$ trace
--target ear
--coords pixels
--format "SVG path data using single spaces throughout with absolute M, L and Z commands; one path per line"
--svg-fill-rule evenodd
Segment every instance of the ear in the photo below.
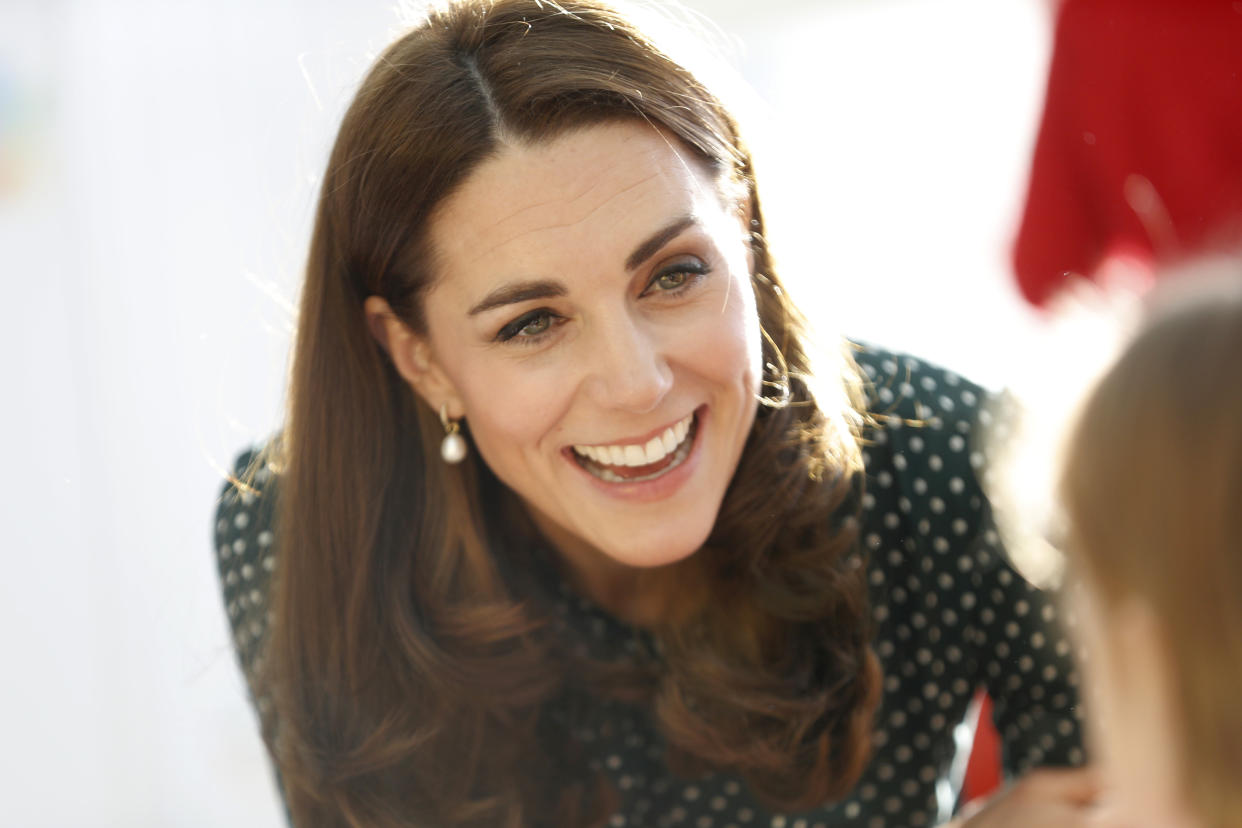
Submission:
M 456 419 L 465 416 L 464 406 L 455 386 L 434 357 L 428 340 L 415 332 L 393 312 L 386 300 L 377 296 L 370 296 L 364 302 L 364 312 L 371 334 L 388 354 L 398 372 L 421 398 L 437 413 L 445 405 L 449 417 Z

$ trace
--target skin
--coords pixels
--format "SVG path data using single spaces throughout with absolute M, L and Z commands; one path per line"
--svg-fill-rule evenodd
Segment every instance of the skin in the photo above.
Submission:
M 1106 599 L 1085 578 L 1072 595 L 1077 619 L 1076 634 L 1091 658 L 1082 666 L 1093 713 L 1088 722 L 1088 733 L 1094 753 L 1100 757 L 1101 775 L 1109 792 L 1100 824 L 1146 828 L 1193 828 L 1196 824 L 1181 788 L 1182 768 L 1174 691 L 1168 679 L 1171 661 L 1165 650 L 1167 636 L 1154 609 L 1143 599 L 1133 595 L 1112 602 Z
M 643 123 L 610 123 L 571 132 L 545 143 L 506 146 L 478 167 L 438 209 L 430 228 L 438 278 L 426 296 L 427 336 L 416 335 L 375 296 L 365 305 L 373 329 L 386 345 L 399 371 L 430 406 L 466 420 L 473 449 L 519 498 L 587 593 L 613 607 L 623 603 L 638 571 L 683 560 L 701 546 L 711 530 L 754 420 L 761 373 L 760 332 L 751 284 L 745 215 L 726 199 L 704 165 L 674 139 Z M 570 455 L 570 446 L 641 442 L 694 412 L 700 415 L 694 449 L 676 474 L 676 485 L 610 485 L 589 476 Z M 515 284 L 550 282 L 556 295 L 525 299 L 478 311 L 479 306 Z M 634 260 L 636 251 L 671 226 L 674 234 Z

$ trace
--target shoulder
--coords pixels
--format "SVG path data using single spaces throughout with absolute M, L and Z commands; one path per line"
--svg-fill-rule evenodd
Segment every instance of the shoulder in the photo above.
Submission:
M 854 356 L 864 381 L 867 425 L 863 433 L 865 470 L 872 491 L 895 488 L 902 512 L 929 523 L 940 523 L 936 516 L 976 520 L 985 500 L 975 474 L 984 464 L 980 433 L 992 419 L 996 398 L 980 386 L 951 371 L 918 358 L 869 345 L 858 345 Z
M 239 660 L 248 678 L 252 675 L 267 628 L 271 576 L 276 566 L 274 533 L 277 475 L 262 449 L 254 448 L 241 453 L 234 462 L 232 472 L 224 483 L 216 504 L 214 531 L 214 548 L 223 599 Z
M 916 595 L 922 603 L 934 601 L 946 624 L 957 625 L 974 608 L 971 593 L 983 588 L 983 573 L 996 567 L 1002 552 L 978 473 L 984 462 L 979 429 L 991 415 L 992 397 L 986 390 L 955 373 L 915 357 L 867 345 L 860 347 L 855 356 L 866 386 L 867 425 L 861 439 L 865 475 L 861 537 L 869 554 L 874 601 L 900 606 Z
M 954 372 L 912 355 L 885 349 L 869 344 L 854 342 L 853 356 L 862 373 L 868 411 L 883 421 L 896 417 L 910 422 L 940 427 L 947 425 L 953 427 L 960 422 L 974 423 L 990 394 L 985 389 Z

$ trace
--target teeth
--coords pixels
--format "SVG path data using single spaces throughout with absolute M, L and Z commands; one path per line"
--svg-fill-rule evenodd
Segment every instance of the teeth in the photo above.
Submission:
M 664 457 L 666 453 L 661 437 L 656 437 L 647 443 L 644 453 L 645 457 L 645 463 L 653 463 L 658 461 Z
M 677 449 L 686 437 L 693 420 L 693 414 L 666 429 L 662 434 L 649 440 L 645 445 L 573 445 L 574 451 L 598 463 L 606 465 L 636 467 L 658 462 Z
M 670 427 L 661 435 L 662 447 L 665 452 L 671 452 L 675 449 L 679 442 L 672 427 Z

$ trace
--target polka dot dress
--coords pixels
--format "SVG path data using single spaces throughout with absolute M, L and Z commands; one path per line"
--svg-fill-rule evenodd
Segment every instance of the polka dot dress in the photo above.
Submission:
M 778 814 L 765 808 L 738 778 L 722 773 L 689 780 L 672 775 L 664 761 L 664 742 L 646 710 L 614 701 L 597 701 L 571 724 L 593 767 L 608 775 L 621 802 L 609 825 L 702 828 L 900 828 L 938 824 L 955 798 L 946 781 L 955 752 L 954 730 L 980 686 L 992 697 L 1006 773 L 1015 775 L 1040 764 L 1075 765 L 1083 761 L 1075 672 L 1070 649 L 1058 627 L 1056 605 L 1009 567 L 975 474 L 984 459 L 971 445 L 985 393 L 965 380 L 910 357 L 866 347 L 855 356 L 869 384 L 869 407 L 876 420 L 863 449 L 867 478 L 861 539 L 870 557 L 869 577 L 876 632 L 874 647 L 884 669 L 883 697 L 875 722 L 873 759 L 852 792 L 839 802 L 808 812 Z M 272 570 L 271 497 L 227 490 L 218 512 L 216 543 L 225 602 L 244 673 L 253 674 L 267 623 L 266 592 Z M 645 635 L 557 583 L 560 613 L 600 654 L 651 648 Z M 262 718 L 270 717 L 270 706 L 262 697 L 254 699 Z M 255 480 L 260 487 L 269 482 L 270 472 L 264 469 Z

